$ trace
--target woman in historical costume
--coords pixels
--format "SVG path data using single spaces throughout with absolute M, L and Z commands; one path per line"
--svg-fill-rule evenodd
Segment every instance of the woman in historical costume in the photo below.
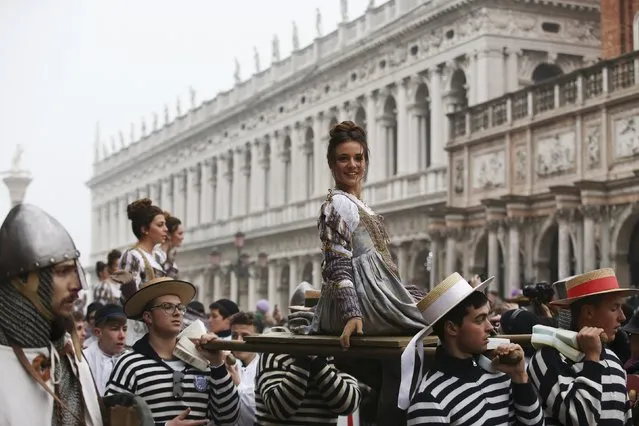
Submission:
M 168 237 L 163 243 L 157 246 L 156 251 L 158 251 L 162 259 L 162 266 L 167 276 L 177 279 L 178 277 L 179 270 L 175 261 L 177 250 L 182 244 L 184 237 L 184 229 L 181 220 L 167 212 L 165 212 L 166 226 L 168 230 Z
M 315 315 L 312 331 L 316 333 L 341 334 L 343 347 L 349 347 L 349 338 L 353 333 L 375 335 L 410 335 L 424 327 L 425 322 L 415 303 L 423 297 L 424 292 L 414 286 L 407 286 L 402 283 L 388 247 L 389 239 L 385 229 L 382 216 L 376 214 L 361 199 L 362 184 L 369 164 L 369 152 L 365 131 L 353 122 L 347 121 L 336 125 L 330 132 L 327 159 L 336 184 L 329 194 L 321 209 L 318 225 L 324 259 L 322 274 L 324 283 Z
M 162 265 L 163 259 L 158 250 L 154 250 L 155 246 L 165 242 L 168 234 L 165 216 L 163 210 L 152 204 L 151 199 L 145 198 L 133 202 L 127 206 L 127 214 L 132 226 L 132 231 L 138 240 L 136 244 L 123 252 L 120 261 L 120 269 L 131 274 L 132 282 L 122 285 L 122 295 L 125 300 L 138 289 L 141 283 L 167 275 Z M 143 322 L 129 320 L 129 324 L 126 343 L 131 346 L 147 332 Z
M 311 332 L 321 334 L 341 334 L 341 343 L 345 349 L 349 347 L 351 334 L 384 335 L 413 335 L 427 325 L 415 303 L 426 294 L 415 286 L 407 286 L 402 283 L 388 247 L 389 239 L 381 216 L 377 214 L 361 200 L 362 185 L 369 163 L 369 151 L 365 131 L 353 122 L 345 121 L 331 128 L 327 154 L 328 165 L 332 172 L 336 185 L 329 193 L 321 209 L 318 225 L 324 260 L 322 268 L 323 286 L 311 327 Z M 343 367 L 372 387 L 380 391 L 378 410 L 379 425 L 401 423 L 402 413 L 397 411 L 396 398 L 400 381 L 400 365 L 392 363 L 381 364 L 374 360 Z

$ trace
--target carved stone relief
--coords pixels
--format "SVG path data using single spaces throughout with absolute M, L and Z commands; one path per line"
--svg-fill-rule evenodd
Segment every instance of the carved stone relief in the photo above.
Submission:
M 514 160 L 514 177 L 515 183 L 521 184 L 526 182 L 527 170 L 528 161 L 526 147 L 524 146 L 520 146 L 515 149 Z
M 454 189 L 456 194 L 463 194 L 464 190 L 464 161 L 461 157 L 455 160 L 455 167 L 454 174 L 455 178 L 454 183 Z
M 559 133 L 541 138 L 537 141 L 537 175 L 541 177 L 547 177 L 567 172 L 573 169 L 575 165 L 575 131 L 569 131 L 567 132 Z
M 601 139 L 601 130 L 600 125 L 594 125 L 596 126 L 591 126 L 586 129 L 586 141 L 587 153 L 586 164 L 589 169 L 599 166 L 600 161 Z
M 474 158 L 473 163 L 473 188 L 475 189 L 486 190 L 504 187 L 506 182 L 505 155 L 504 149 L 496 152 L 480 155 Z
M 639 153 L 639 132 L 637 128 L 639 123 L 639 116 L 635 115 L 630 117 L 621 118 L 614 121 L 614 136 L 615 158 L 620 159 L 631 157 Z

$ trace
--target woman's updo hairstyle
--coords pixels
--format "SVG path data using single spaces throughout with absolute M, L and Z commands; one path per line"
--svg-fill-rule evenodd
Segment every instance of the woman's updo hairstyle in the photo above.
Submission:
M 143 234 L 142 228 L 145 227 L 148 229 L 156 216 L 165 214 L 159 207 L 153 205 L 151 200 L 148 198 L 143 198 L 133 202 L 127 206 L 127 215 L 132 224 L 132 230 L 134 234 L 138 239 L 138 240 L 142 238 Z
M 176 217 L 171 215 L 170 213 L 165 211 L 164 214 L 168 231 L 169 234 L 173 234 L 178 228 L 182 223 L 181 220 Z
M 344 121 L 337 124 L 329 131 L 329 140 L 327 152 L 327 159 L 329 167 L 332 170 L 336 160 L 336 151 L 338 146 L 343 143 L 352 141 L 360 143 L 363 149 L 363 153 L 366 164 L 369 164 L 369 146 L 368 148 L 366 133 L 363 128 L 351 121 Z

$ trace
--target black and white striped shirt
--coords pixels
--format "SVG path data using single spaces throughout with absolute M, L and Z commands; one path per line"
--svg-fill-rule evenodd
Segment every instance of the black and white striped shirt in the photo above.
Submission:
M 351 414 L 359 407 L 361 396 L 357 381 L 351 376 L 337 370 L 330 359 L 318 357 L 312 360 L 306 357 L 296 357 L 285 354 L 263 354 L 260 361 L 256 378 L 256 414 L 257 424 L 262 426 L 289 425 L 305 426 L 310 425 L 326 425 L 337 424 L 338 416 Z
M 473 358 L 463 359 L 451 357 L 441 345 L 437 350 L 432 369 L 424 376 L 407 412 L 407 425 L 421 425 L 442 424 L 464 426 L 482 425 L 486 426 L 519 425 L 543 425 L 543 415 L 535 390 L 531 383 L 520 384 L 512 383 L 508 375 L 501 373 L 490 373 L 478 366 Z
M 542 348 L 536 352 L 528 367 L 529 376 L 538 390 L 546 419 L 546 425 L 558 425 L 575 426 L 580 425 L 617 426 L 632 425 L 632 417 L 627 395 L 626 374 L 617 356 L 610 349 L 603 349 L 600 362 L 588 361 L 573 363 L 553 348 Z
M 238 400 L 231 395 L 237 391 L 224 366 L 212 368 L 206 373 L 187 364 L 181 372 L 183 376 L 180 382 L 184 394 L 180 397 L 174 397 L 174 369 L 160 358 L 149 344 L 147 334 L 133 346 L 133 351 L 122 356 L 115 366 L 107 385 L 106 395 L 124 392 L 128 392 L 143 398 L 151 410 L 155 422 L 161 424 L 170 421 L 186 409 L 191 408 L 188 420 L 197 420 L 208 419 L 221 422 L 232 423 L 237 419 L 239 404 L 228 404 L 224 411 L 213 410 L 212 398 Z

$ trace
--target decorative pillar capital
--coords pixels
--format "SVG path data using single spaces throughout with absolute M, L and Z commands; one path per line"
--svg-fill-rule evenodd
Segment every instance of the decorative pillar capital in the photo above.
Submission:
M 597 221 L 601 219 L 603 213 L 603 209 L 601 205 L 582 205 L 580 208 L 581 213 L 585 218 L 590 219 Z

